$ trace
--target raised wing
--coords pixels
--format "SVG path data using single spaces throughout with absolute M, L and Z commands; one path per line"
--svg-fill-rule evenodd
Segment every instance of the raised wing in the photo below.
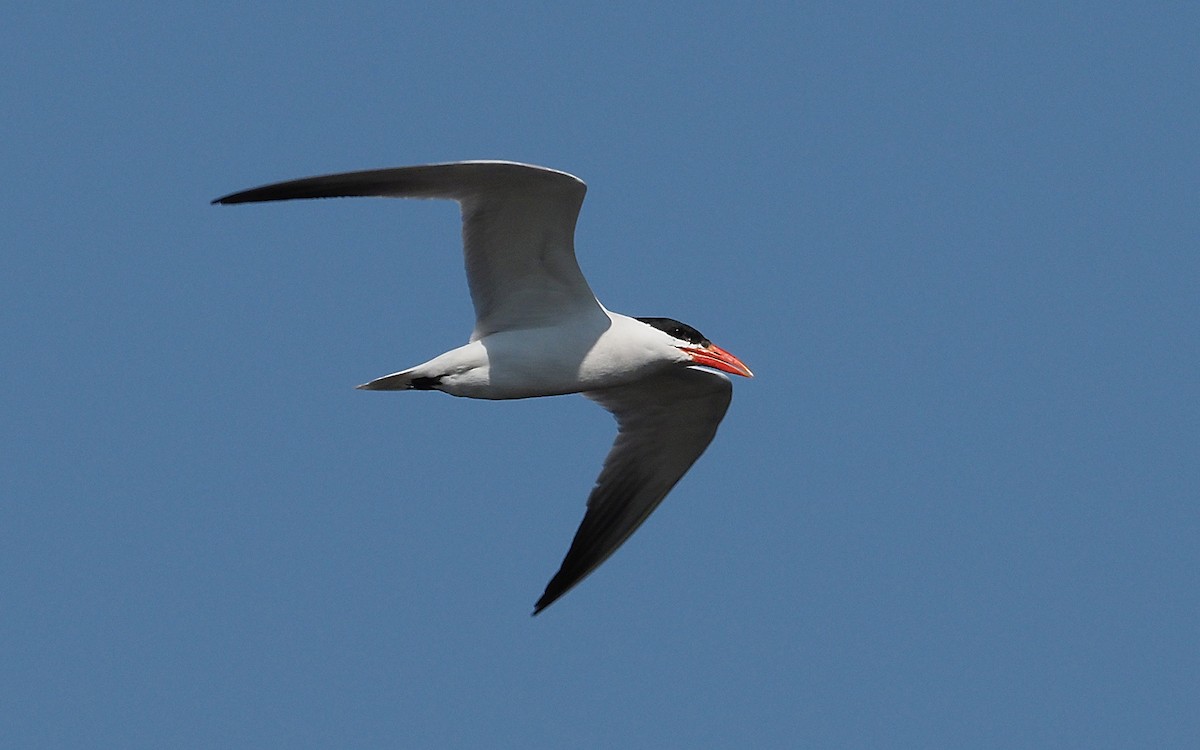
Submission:
M 709 445 L 730 404 L 732 387 L 726 376 L 699 368 L 686 368 L 669 371 L 630 385 L 583 394 L 614 414 L 620 430 L 587 503 L 587 512 L 558 571 L 535 606 L 534 615 L 550 605 L 603 563 L 649 516 Z
M 536 166 L 500 161 L 474 161 L 352 172 L 300 179 L 263 186 L 219 198 L 212 202 L 221 204 L 313 198 L 368 196 L 454 199 L 461 204 L 465 265 L 477 322 L 471 340 L 499 331 L 550 325 L 576 315 L 603 315 L 602 309 L 578 267 L 574 251 L 574 229 L 587 186 L 571 174 Z

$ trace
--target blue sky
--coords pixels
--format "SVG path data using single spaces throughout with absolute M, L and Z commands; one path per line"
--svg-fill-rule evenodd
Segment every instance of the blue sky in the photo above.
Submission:
M 997 747 L 1195 747 L 1200 745 L 1200 545 L 1200 264 L 1199 11 L 1186 4 L 1057 3 L 607 4 L 586 11 L 555 4 L 224 3 L 95 5 L 51 2 L 10 9 L 0 30 L 4 222 L 0 222 L 0 410 L 0 745 L 7 747 Z M 362 393 L 351 387 L 459 345 L 472 328 L 453 203 L 368 200 L 210 207 L 211 198 L 266 182 L 334 171 L 472 158 L 506 158 L 565 169 L 590 183 L 576 241 L 585 274 L 610 310 L 683 319 L 752 366 L 712 447 L 647 524 L 598 572 L 536 619 L 528 612 L 565 552 L 614 431 L 610 416 L 579 396 L 490 404 L 431 394 Z

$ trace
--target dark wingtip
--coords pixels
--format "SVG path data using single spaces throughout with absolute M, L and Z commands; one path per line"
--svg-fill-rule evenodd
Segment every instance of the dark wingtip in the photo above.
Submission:
M 248 196 L 254 191 L 244 191 L 230 194 L 212 200 L 209 205 L 229 205 L 248 202 L 252 202 L 254 199 Z
M 532 616 L 537 615 L 559 599 L 571 588 L 578 582 L 578 578 L 569 585 L 563 585 L 560 574 L 555 576 L 547 586 L 542 596 L 536 603 Z
M 536 616 L 560 598 L 568 590 L 560 585 L 555 586 L 556 580 L 552 580 L 547 586 L 543 594 L 536 603 L 531 616 Z
M 225 195 L 214 199 L 210 201 L 210 205 L 226 205 L 243 202 L 242 200 L 237 200 L 239 196 L 245 194 L 244 193 L 234 193 Z

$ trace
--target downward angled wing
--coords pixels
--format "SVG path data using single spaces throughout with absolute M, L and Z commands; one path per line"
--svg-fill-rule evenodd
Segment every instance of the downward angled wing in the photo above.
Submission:
M 587 512 L 558 571 L 535 606 L 534 615 L 551 604 L 603 563 L 647 518 L 709 445 L 730 404 L 732 387 L 727 377 L 698 367 L 673 370 L 630 385 L 583 394 L 614 414 L 620 431 L 587 503 Z
M 472 340 L 498 331 L 550 325 L 570 316 L 604 314 L 581 272 L 574 253 L 574 230 L 587 185 L 568 173 L 530 165 L 497 161 L 477 161 L 394 168 L 319 176 L 273 184 L 225 196 L 214 201 L 221 204 L 313 198 L 368 196 L 454 199 L 460 203 L 463 217 L 463 240 L 467 278 L 476 313 L 476 325 Z

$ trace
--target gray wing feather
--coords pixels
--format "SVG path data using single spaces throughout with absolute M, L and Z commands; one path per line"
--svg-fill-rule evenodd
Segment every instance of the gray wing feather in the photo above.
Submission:
M 476 313 L 476 325 L 472 340 L 497 331 L 553 324 L 573 314 L 603 315 L 602 310 L 578 266 L 574 250 L 574 229 L 586 190 L 584 182 L 564 172 L 512 162 L 476 161 L 371 170 L 318 176 L 267 185 L 218 198 L 213 203 L 224 204 L 316 198 L 367 196 L 453 199 L 459 202 L 462 208 L 464 257 L 469 286 Z

